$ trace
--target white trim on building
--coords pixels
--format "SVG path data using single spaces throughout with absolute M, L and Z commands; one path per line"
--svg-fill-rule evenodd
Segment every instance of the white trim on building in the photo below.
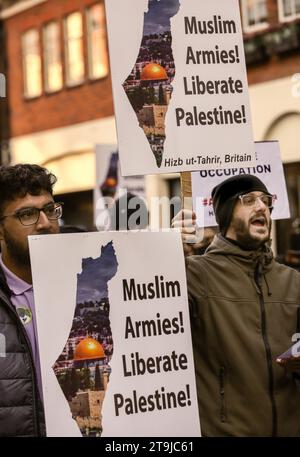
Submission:
M 22 1 L 17 3 L 11 6 L 4 9 L 0 12 L 0 19 L 7 19 L 22 12 L 38 5 L 42 3 L 44 3 L 48 0 L 24 0 Z
M 254 136 L 256 141 L 276 139 L 280 141 L 281 155 L 283 163 L 300 162 L 300 89 L 298 94 L 295 90 L 295 84 L 300 84 L 295 81 L 292 76 L 249 86 L 249 90 Z M 277 138 L 273 137 L 275 135 L 279 136 Z
M 93 188 L 95 184 L 95 167 L 94 148 L 95 144 L 110 144 L 117 143 L 117 141 L 114 116 L 95 120 L 69 126 L 15 137 L 10 140 L 10 147 L 13 163 L 34 163 L 45 166 L 55 173 L 59 178 L 56 188 L 56 193 L 61 193 L 88 190 Z

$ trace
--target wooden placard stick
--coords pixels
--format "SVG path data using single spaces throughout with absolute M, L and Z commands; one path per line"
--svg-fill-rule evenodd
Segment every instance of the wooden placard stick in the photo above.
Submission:
M 192 189 L 191 176 L 191 172 L 181 172 L 180 174 L 181 188 L 181 195 L 182 209 L 187 209 L 191 210 L 193 209 L 192 200 Z
M 181 172 L 180 174 L 181 188 L 181 201 L 182 209 L 187 210 L 193 210 L 192 193 L 192 191 L 191 172 Z M 195 240 L 188 240 L 190 241 L 185 241 L 184 246 L 184 250 L 187 254 L 188 251 L 189 253 L 191 248 L 187 246 L 195 243 Z

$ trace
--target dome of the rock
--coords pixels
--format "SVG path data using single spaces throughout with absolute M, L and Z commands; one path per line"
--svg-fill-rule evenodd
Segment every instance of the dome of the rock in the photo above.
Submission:
M 97 359 L 101 359 L 105 358 L 104 350 L 99 342 L 92 338 L 85 338 L 78 343 L 75 349 L 74 360 L 84 360 Z
M 156 63 L 152 62 L 148 64 L 142 69 L 141 76 L 141 80 L 144 81 L 152 81 L 167 80 L 168 78 L 166 71 L 162 66 Z
M 104 185 L 110 187 L 115 187 L 117 184 L 117 179 L 112 177 L 109 177 L 105 180 Z

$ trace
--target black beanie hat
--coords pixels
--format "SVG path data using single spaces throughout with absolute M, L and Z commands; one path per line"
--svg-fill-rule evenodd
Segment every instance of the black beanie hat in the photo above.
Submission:
M 224 237 L 231 222 L 232 213 L 238 196 L 254 191 L 260 191 L 269 195 L 269 192 L 265 185 L 260 179 L 255 176 L 247 174 L 230 177 L 213 188 L 212 193 L 213 205 L 215 216 L 221 232 Z

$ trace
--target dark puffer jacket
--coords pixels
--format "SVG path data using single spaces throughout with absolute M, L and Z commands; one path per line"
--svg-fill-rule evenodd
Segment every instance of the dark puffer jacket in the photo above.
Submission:
M 0 268 L 0 340 L 1 344 L 0 349 L 0 437 L 12 436 L 21 437 L 45 436 L 45 423 L 42 402 L 40 401 L 30 343 L 26 331 L 15 310 L 10 299 L 10 291 L 6 283 L 4 275 Z M 3 349 L 5 349 L 5 357 L 2 356 Z
M 187 259 L 187 276 L 191 313 L 191 322 L 201 427 L 205 436 L 300 436 L 300 394 L 295 377 L 287 374 L 276 362 L 276 357 L 288 349 L 292 342 L 292 336 L 300 330 L 300 273 L 274 261 L 271 251 L 266 247 L 260 251 L 245 251 L 218 235 L 203 256 L 192 256 Z

